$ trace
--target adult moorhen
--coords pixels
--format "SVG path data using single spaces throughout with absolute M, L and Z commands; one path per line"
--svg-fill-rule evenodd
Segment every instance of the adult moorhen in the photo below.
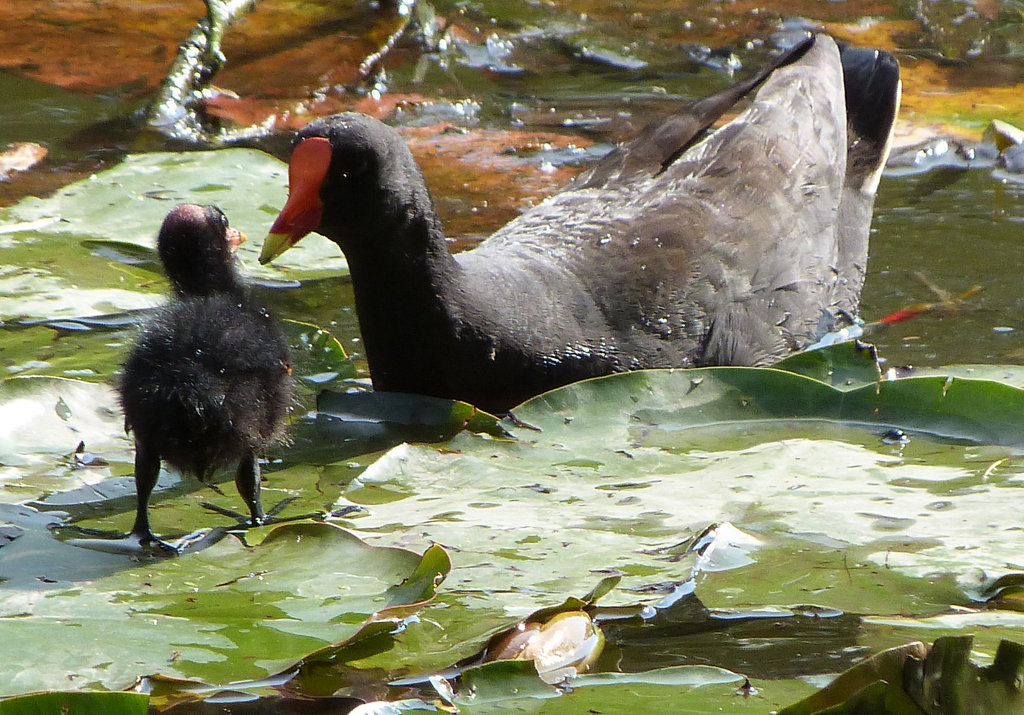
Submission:
M 157 239 L 158 253 L 173 289 L 173 297 L 144 328 L 124 363 L 119 389 L 126 429 L 134 432 L 137 513 L 130 536 L 164 550 L 175 550 L 152 533 L 148 518 L 148 503 L 163 461 L 204 481 L 218 466 L 237 465 L 235 482 L 255 525 L 263 521 L 257 453 L 281 436 L 292 392 L 287 343 L 278 326 L 264 309 L 254 303 L 235 266 L 235 248 L 244 238 L 216 207 L 185 204 L 174 209 L 166 216 Z
M 516 218 L 474 249 L 451 256 L 421 172 L 397 132 L 368 117 L 348 112 L 313 122 L 298 133 L 290 164 L 290 194 L 263 247 L 260 259 L 265 264 L 314 229 L 338 244 L 347 258 L 374 389 L 460 398 L 492 411 L 505 411 L 527 397 L 579 379 L 640 368 L 716 365 L 765 365 L 812 343 L 828 330 L 854 319 L 864 276 L 871 211 L 900 99 L 898 63 L 886 52 L 839 46 L 827 35 L 807 38 L 750 78 L 683 109 L 614 150 L 565 189 Z M 739 116 L 715 130 L 711 126 L 755 88 L 753 101 Z

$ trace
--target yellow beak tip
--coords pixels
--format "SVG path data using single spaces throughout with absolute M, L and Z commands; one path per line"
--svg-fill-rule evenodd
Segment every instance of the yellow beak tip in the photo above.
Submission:
M 269 233 L 264 241 L 258 261 L 261 265 L 265 265 L 286 251 L 291 245 L 290 236 L 286 234 Z

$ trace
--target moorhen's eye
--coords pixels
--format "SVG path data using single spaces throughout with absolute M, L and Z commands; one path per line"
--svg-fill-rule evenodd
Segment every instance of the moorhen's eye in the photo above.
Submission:
M 218 224 L 227 229 L 229 225 L 228 217 L 216 206 L 209 205 L 204 207 L 204 213 L 209 226 Z
M 368 159 L 356 157 L 346 157 L 345 160 L 339 163 L 338 176 L 343 179 L 353 179 L 358 178 L 364 175 L 369 171 L 370 163 Z
M 228 217 L 218 208 L 214 206 L 211 206 L 209 211 L 212 221 L 219 223 L 223 228 L 227 229 L 229 225 Z

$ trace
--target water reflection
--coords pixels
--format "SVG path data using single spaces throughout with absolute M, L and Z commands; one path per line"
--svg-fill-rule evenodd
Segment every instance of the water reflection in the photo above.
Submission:
M 957 363 L 1024 363 L 1024 295 L 1019 276 L 1024 259 L 1024 184 L 997 179 L 990 170 L 943 168 L 916 175 L 884 178 L 879 188 L 866 282 L 861 305 L 862 316 L 871 321 L 912 304 L 939 301 L 932 286 L 951 295 L 959 295 L 977 284 L 982 290 L 953 311 L 928 314 L 871 336 L 882 356 L 892 363 L 936 366 Z

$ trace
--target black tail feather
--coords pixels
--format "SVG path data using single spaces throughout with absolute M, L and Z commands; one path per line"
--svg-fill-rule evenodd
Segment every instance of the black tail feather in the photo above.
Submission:
M 898 63 L 892 55 L 882 50 L 858 48 L 838 42 L 844 77 L 848 123 L 852 134 L 850 138 L 851 154 L 850 159 L 856 165 L 862 165 L 871 172 L 881 168 L 879 161 L 884 162 L 887 154 L 886 149 L 898 111 L 900 75 Z

